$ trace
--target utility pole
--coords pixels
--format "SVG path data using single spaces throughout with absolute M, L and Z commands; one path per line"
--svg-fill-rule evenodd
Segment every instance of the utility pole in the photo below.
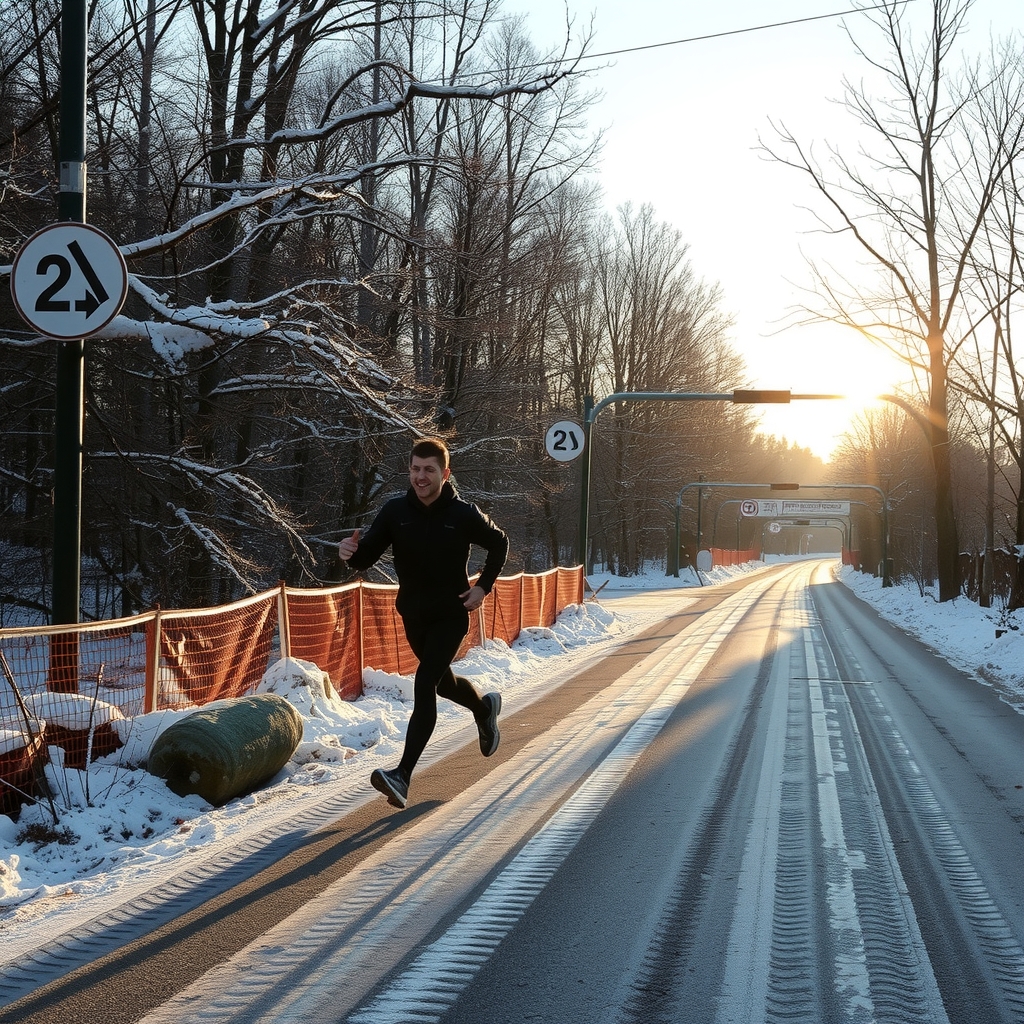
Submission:
M 84 415 L 85 344 L 82 338 L 57 342 L 55 433 L 52 620 L 54 624 L 78 623 L 80 615 L 81 508 Z M 86 98 L 88 21 L 86 0 L 62 0 L 61 45 L 58 221 L 86 222 Z

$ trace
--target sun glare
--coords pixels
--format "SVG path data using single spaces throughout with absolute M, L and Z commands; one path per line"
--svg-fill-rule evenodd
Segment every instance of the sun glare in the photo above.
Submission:
M 834 394 L 844 396 L 840 399 L 792 401 L 789 405 L 764 407 L 760 429 L 807 449 L 827 461 L 845 433 L 851 430 L 857 417 L 886 404 L 879 396 L 905 390 L 910 373 L 906 364 L 851 331 L 792 332 L 776 342 L 776 355 L 786 354 L 775 368 L 757 367 L 757 386 L 767 388 L 789 388 L 793 394 Z

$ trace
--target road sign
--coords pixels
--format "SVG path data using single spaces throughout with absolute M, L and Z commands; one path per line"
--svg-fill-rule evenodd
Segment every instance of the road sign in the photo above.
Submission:
M 762 499 L 744 499 L 741 504 L 741 516 L 752 517 L 821 516 L 849 515 L 851 506 L 850 501 L 830 501 Z
M 584 433 L 582 427 L 573 421 L 563 420 L 555 423 L 548 430 L 545 437 L 545 447 L 548 455 L 560 462 L 570 462 L 582 454 L 584 447 Z
M 43 335 L 60 340 L 84 339 L 105 327 L 119 312 L 127 295 L 128 279 L 126 264 L 115 242 L 100 230 L 84 223 L 62 222 L 45 227 L 30 237 L 16 254 L 11 275 L 11 290 L 18 312 L 29 325 Z

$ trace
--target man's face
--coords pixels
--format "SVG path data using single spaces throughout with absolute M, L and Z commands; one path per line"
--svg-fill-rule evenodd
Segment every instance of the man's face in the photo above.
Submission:
M 422 458 L 413 455 L 410 466 L 410 482 L 415 492 L 422 503 L 429 506 L 440 494 L 442 486 L 450 474 L 450 469 L 443 469 L 439 460 L 433 457 Z

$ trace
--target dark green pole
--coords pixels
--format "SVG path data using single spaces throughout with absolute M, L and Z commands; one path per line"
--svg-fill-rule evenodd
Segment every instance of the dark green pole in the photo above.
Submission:
M 679 548 L 681 527 L 680 518 L 680 503 L 677 497 L 674 514 L 674 532 L 668 564 L 669 572 L 677 579 L 680 574 L 680 552 Z
M 581 495 L 577 538 L 578 542 L 577 561 L 584 566 L 584 571 L 587 575 L 591 570 L 587 562 L 589 503 L 591 464 L 592 432 L 594 401 L 592 396 L 586 395 L 584 399 L 583 421 L 584 447 L 581 459 Z
M 700 551 L 702 538 L 702 502 L 703 486 L 697 486 L 697 508 L 696 531 L 696 544 L 698 552 Z M 699 474 L 699 482 L 703 482 L 704 478 L 703 474 Z
M 58 341 L 56 374 L 55 447 L 52 620 L 54 624 L 78 623 L 80 615 L 81 498 L 84 421 L 84 340 Z M 86 196 L 86 95 L 88 22 L 86 0 L 62 0 L 61 47 L 58 221 L 85 222 Z

